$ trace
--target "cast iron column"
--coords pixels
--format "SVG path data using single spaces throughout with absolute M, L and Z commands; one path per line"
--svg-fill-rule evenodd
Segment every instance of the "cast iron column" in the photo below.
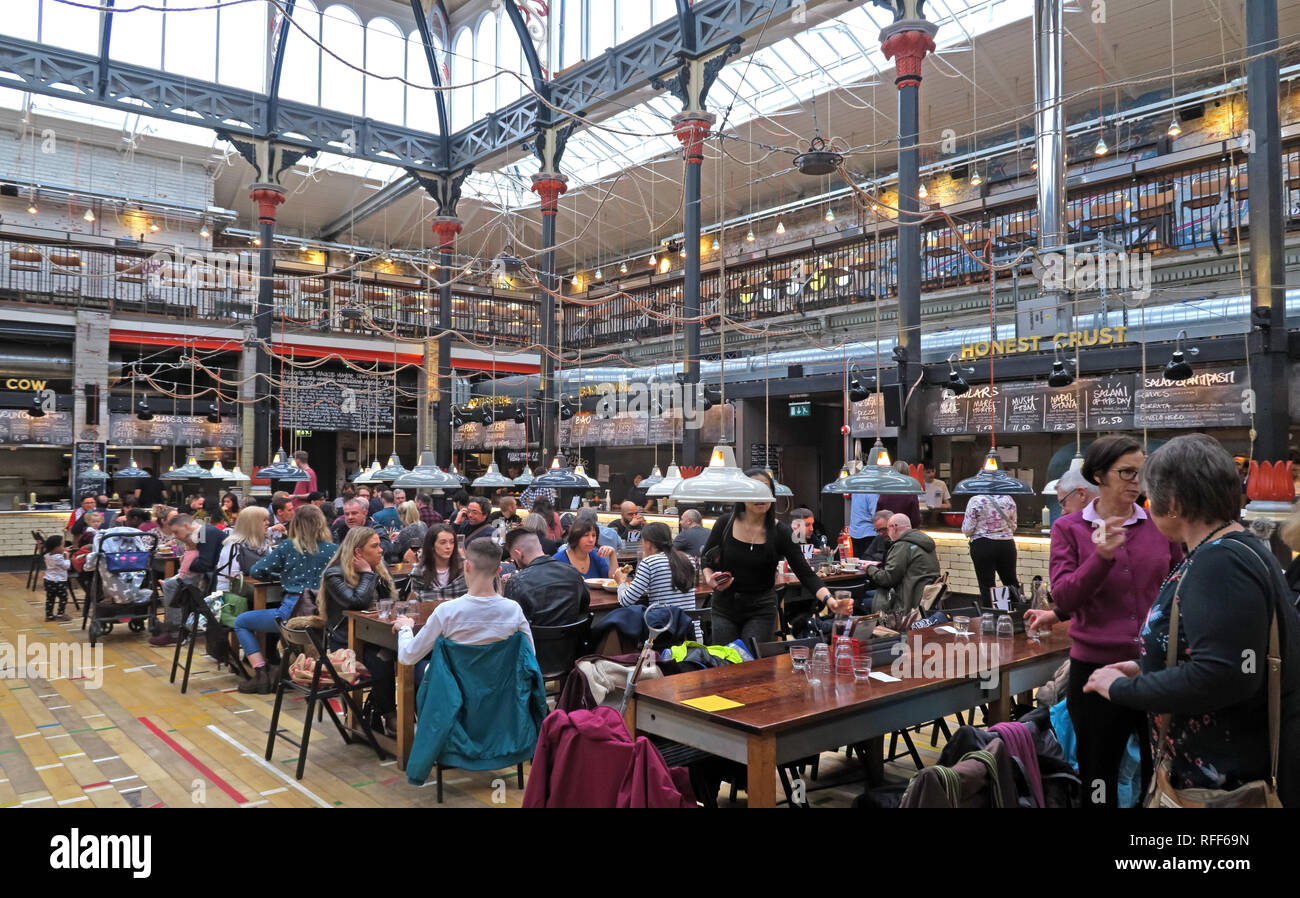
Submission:
M 274 264 L 273 255 L 273 243 L 278 206 L 285 201 L 285 190 L 277 185 L 258 182 L 252 186 L 250 196 L 258 205 L 260 247 L 258 289 L 255 310 L 255 335 L 259 343 L 256 350 L 256 369 L 254 419 L 254 438 L 253 467 L 263 467 L 269 462 L 272 425 L 271 414 L 271 356 L 269 349 L 272 336 Z
M 684 276 L 683 314 L 686 319 L 699 319 L 700 314 L 700 288 L 701 172 L 703 143 L 715 119 L 709 112 L 689 111 L 675 116 L 672 121 L 675 135 L 683 144 L 685 164 L 684 246 L 686 253 Z M 697 320 L 689 320 L 685 327 L 686 348 L 683 375 L 683 393 L 690 396 L 700 380 L 700 349 L 701 323 Z M 683 420 L 683 463 L 689 465 L 699 464 L 699 429 L 686 427 Z
M 558 350 L 555 292 L 558 288 L 555 273 L 555 252 L 556 220 L 559 196 L 567 190 L 567 178 L 562 175 L 547 173 L 533 176 L 532 190 L 538 194 L 541 201 L 542 225 L 542 254 L 540 280 L 543 287 L 541 301 L 541 341 L 543 349 L 541 363 L 542 394 L 541 417 L 542 428 L 541 461 L 545 465 L 548 457 L 559 451 L 558 417 L 558 400 L 555 381 L 555 354 Z
M 1246 146 L 1250 196 L 1250 230 L 1249 234 L 1253 339 L 1250 369 L 1251 385 L 1256 398 L 1254 457 L 1266 460 L 1284 460 L 1288 458 L 1289 403 L 1283 241 L 1283 203 L 1286 195 L 1282 183 L 1278 84 L 1279 68 L 1275 52 L 1278 45 L 1278 17 L 1276 0 L 1252 0 L 1246 3 L 1246 55 L 1257 57 L 1247 63 L 1247 110 L 1250 133 Z
M 881 31 L 882 50 L 886 58 L 894 58 L 897 73 L 899 133 L 898 169 L 898 329 L 896 354 L 901 396 L 905 398 L 912 382 L 921 375 L 920 307 L 921 267 L 919 217 L 919 164 L 917 151 L 921 65 L 927 53 L 936 49 L 933 38 L 938 26 L 919 18 L 910 18 L 895 22 Z M 905 411 L 899 431 L 897 457 L 912 463 L 920 462 L 920 415 L 908 416 Z
M 450 409 L 452 400 L 451 365 L 452 296 L 451 291 L 452 271 L 456 237 L 462 231 L 463 223 L 461 219 L 451 216 L 440 216 L 432 221 L 432 230 L 437 238 L 440 252 L 439 263 L 439 297 L 438 326 L 440 334 L 438 340 L 437 387 L 438 393 L 437 416 L 434 434 L 434 446 L 438 465 L 445 470 L 450 466 L 452 447 L 450 417 Z

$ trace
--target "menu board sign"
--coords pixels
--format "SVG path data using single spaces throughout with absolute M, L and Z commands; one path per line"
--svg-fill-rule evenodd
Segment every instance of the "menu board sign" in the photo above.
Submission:
M 996 385 L 989 387 L 973 387 L 969 393 L 964 396 L 968 404 L 967 423 L 967 432 L 980 434 L 993 432 L 1004 417 L 1007 403 L 1004 393 L 1009 385 Z
M 780 470 L 783 451 L 783 446 L 776 444 L 750 443 L 750 459 L 749 463 L 751 467 L 768 468 L 775 472 Z
M 872 393 L 866 400 L 851 403 L 850 424 L 852 437 L 872 437 L 885 434 L 885 426 L 883 394 Z
M 680 411 L 673 409 L 671 417 L 665 416 L 651 416 L 648 421 L 648 427 L 647 442 L 653 444 L 677 443 L 682 439 L 682 421 Z
M 648 416 L 645 412 L 620 414 L 610 422 L 613 426 L 612 445 L 617 446 L 642 446 L 647 443 L 648 425 Z
M 72 459 L 72 495 L 75 501 L 88 494 L 106 493 L 106 480 L 87 478 L 83 476 L 95 464 L 99 465 L 101 471 L 107 472 L 106 444 L 93 442 L 77 442 L 73 444 Z
M 355 431 L 391 428 L 393 424 L 393 391 L 391 382 L 386 383 L 379 377 L 362 375 L 351 372 L 285 372 L 280 399 L 282 426 L 286 428 L 331 431 Z
M 1249 374 L 1243 366 L 1200 371 L 1188 380 L 1179 382 L 1169 381 L 1159 374 L 1143 376 L 1141 389 L 1137 391 L 1135 426 L 1156 429 L 1170 429 L 1248 426 L 1250 422 L 1249 409 Z
M 1037 432 L 1044 429 L 1043 422 L 1047 396 L 1039 384 L 1025 382 L 1006 384 L 1002 400 L 1004 417 L 998 429 L 1006 434 Z
M 239 448 L 242 442 L 242 429 L 237 413 L 231 410 L 231 417 L 224 417 L 220 424 L 213 424 L 200 417 L 156 415 L 149 421 L 141 421 L 132 414 L 114 414 L 110 416 L 109 441 L 113 444 L 123 446 L 138 446 L 155 445 L 166 446 Z
M 1087 412 L 1087 429 L 1093 431 L 1116 430 L 1126 430 L 1134 427 L 1134 377 L 1125 376 L 1097 380 L 1089 383 L 1086 394 Z
M 0 445 L 12 445 L 33 444 L 67 446 L 72 443 L 72 412 L 50 412 L 39 418 L 30 417 L 24 409 L 0 409 Z
M 1083 421 L 1082 407 L 1086 402 L 1086 381 L 1077 381 L 1073 386 L 1056 389 L 1048 388 L 1043 397 L 1043 431 L 1050 433 L 1073 433 Z

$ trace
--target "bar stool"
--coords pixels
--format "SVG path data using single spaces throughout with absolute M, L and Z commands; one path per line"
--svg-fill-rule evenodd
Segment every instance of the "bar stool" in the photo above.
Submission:
M 45 536 L 38 531 L 32 530 L 31 534 L 35 542 L 34 550 L 31 560 L 27 585 L 30 592 L 36 590 L 42 585 L 44 569 L 44 546 Z

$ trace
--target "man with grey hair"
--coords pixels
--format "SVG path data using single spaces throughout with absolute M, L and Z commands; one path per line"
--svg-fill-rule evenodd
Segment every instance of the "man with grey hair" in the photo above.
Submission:
M 877 588 L 872 611 L 908 612 L 918 607 L 925 587 L 939 577 L 940 569 L 933 539 L 918 529 L 913 529 L 908 514 L 896 513 L 890 518 L 887 531 L 892 542 L 882 564 L 868 563 L 866 569 L 867 577 Z M 891 589 L 893 597 L 887 602 L 885 598 Z
M 697 558 L 701 555 L 712 529 L 703 526 L 701 513 L 695 509 L 687 509 L 681 513 L 679 521 L 679 531 L 673 542 L 673 548 L 680 550 L 693 557 Z
M 1058 481 L 1056 487 L 1056 494 L 1062 510 L 1062 515 L 1072 514 L 1080 511 L 1099 495 L 1099 487 L 1085 479 L 1080 471 L 1068 470 Z
M 616 551 L 621 548 L 622 542 L 617 532 L 612 528 L 600 523 L 597 512 L 594 508 L 584 507 L 577 511 L 574 518 L 575 522 L 590 522 L 598 528 L 598 536 L 597 545 L 611 547 Z

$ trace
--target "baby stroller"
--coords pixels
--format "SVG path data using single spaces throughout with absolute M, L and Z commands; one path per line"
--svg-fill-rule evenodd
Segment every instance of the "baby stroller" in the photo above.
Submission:
M 158 543 L 158 534 L 127 527 L 120 527 L 97 531 L 85 569 L 92 574 L 89 591 L 83 604 L 82 630 L 89 624 L 89 637 L 92 647 L 101 636 L 111 632 L 116 623 L 126 623 L 132 632 L 142 632 L 147 624 L 152 635 L 160 630 L 157 618 L 160 596 L 157 579 L 152 569 L 152 558 Z

